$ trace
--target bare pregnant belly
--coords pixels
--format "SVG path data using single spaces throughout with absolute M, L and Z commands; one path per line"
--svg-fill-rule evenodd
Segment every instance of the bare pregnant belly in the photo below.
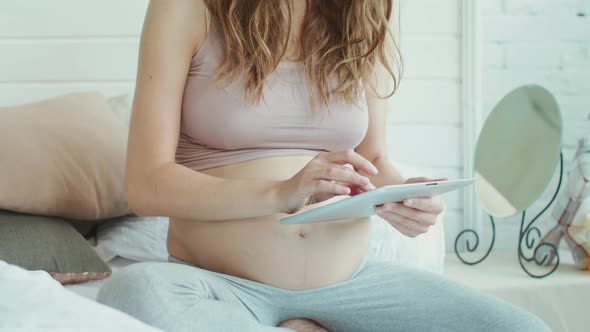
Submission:
M 298 225 L 282 225 L 277 221 L 287 214 L 275 214 L 263 217 L 218 221 L 196 221 L 171 218 L 168 236 L 168 250 L 171 255 L 205 269 L 232 275 L 277 287 L 295 290 L 315 288 L 347 280 L 356 269 L 363 257 L 367 247 L 370 223 L 367 218 Z M 311 156 L 290 156 L 265 158 L 199 171 L 216 177 L 235 178 L 286 180 L 295 174 L 311 160 Z M 302 212 L 349 196 L 340 196 L 323 202 L 305 207 Z M 227 208 L 231 208 L 230 201 Z

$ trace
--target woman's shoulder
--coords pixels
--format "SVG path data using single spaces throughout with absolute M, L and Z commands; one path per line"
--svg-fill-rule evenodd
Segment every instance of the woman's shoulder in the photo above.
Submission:
M 160 0 L 151 0 L 148 7 L 144 28 L 157 29 L 170 38 L 174 38 L 180 42 L 190 42 L 196 52 L 200 47 L 207 35 L 209 27 L 210 15 L 204 0 L 178 0 L 174 1 Z

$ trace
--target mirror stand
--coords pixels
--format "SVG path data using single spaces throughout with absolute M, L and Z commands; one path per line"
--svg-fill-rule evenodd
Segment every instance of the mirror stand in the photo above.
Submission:
M 559 172 L 559 178 L 556 190 L 548 204 L 533 218 L 525 225 L 526 209 L 521 212 L 521 219 L 517 249 L 518 261 L 523 270 L 530 276 L 536 278 L 543 278 L 548 276 L 554 272 L 558 267 L 560 262 L 558 248 L 553 244 L 544 242 L 536 246 L 537 241 L 541 239 L 541 231 L 533 225 L 543 213 L 549 208 L 556 198 L 561 187 L 563 175 L 563 152 L 560 151 Z M 480 241 L 478 233 L 472 229 L 466 229 L 460 232 L 456 237 L 454 246 L 455 252 L 460 261 L 468 265 L 477 265 L 486 259 L 492 251 L 495 241 L 496 233 L 495 222 L 493 216 L 489 215 L 490 218 L 492 239 L 488 249 L 482 257 L 476 260 L 471 260 L 464 256 L 464 252 L 459 250 L 460 243 L 464 243 L 464 247 L 468 253 L 472 253 L 477 250 Z M 548 272 L 540 273 L 531 272 L 524 263 L 534 262 L 538 266 L 546 266 L 548 256 L 546 255 L 539 259 L 537 254 L 537 251 L 544 246 L 548 247 L 555 254 L 556 260 Z M 525 245 L 528 251 L 533 251 L 532 257 L 527 256 L 523 250 L 523 245 Z M 470 235 L 476 240 L 472 246 L 469 240 Z

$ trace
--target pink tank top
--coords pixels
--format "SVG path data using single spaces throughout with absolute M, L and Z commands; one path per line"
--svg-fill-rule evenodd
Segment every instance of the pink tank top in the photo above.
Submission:
M 226 86 L 220 87 L 210 81 L 224 57 L 225 48 L 223 38 L 213 25 L 199 50 L 193 57 L 185 87 L 182 105 L 181 127 L 176 155 L 176 162 L 192 169 L 197 170 L 226 165 L 259 158 L 275 156 L 306 155 L 315 155 L 322 151 L 336 151 L 355 148 L 365 136 L 368 125 L 368 113 L 364 95 L 356 104 L 348 103 L 336 96 L 332 97 L 328 106 L 329 112 L 323 106 L 313 111 L 306 77 L 300 64 L 295 62 L 281 62 L 275 71 L 266 80 L 261 101 L 257 104 L 249 103 L 244 95 L 241 80 L 236 80 Z

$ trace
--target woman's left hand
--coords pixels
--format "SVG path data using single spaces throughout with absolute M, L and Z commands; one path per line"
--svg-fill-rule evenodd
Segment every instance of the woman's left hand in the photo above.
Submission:
M 438 216 L 444 211 L 445 206 L 440 196 L 435 196 L 431 197 L 425 197 L 405 199 L 403 202 L 394 202 L 381 205 L 375 208 L 377 215 L 384 219 L 404 235 L 413 238 L 428 231 L 430 227 L 436 223 Z M 403 184 L 447 180 L 445 179 L 431 179 L 424 177 L 414 177 L 406 180 Z

